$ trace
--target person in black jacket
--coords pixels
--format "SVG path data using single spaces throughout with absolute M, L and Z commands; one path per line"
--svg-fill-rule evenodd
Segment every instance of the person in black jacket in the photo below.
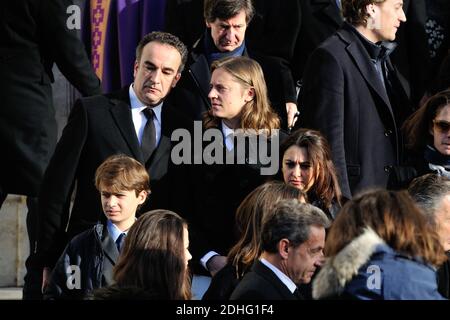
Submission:
M 316 270 L 323 261 L 323 250 L 325 243 L 325 230 L 330 224 L 328 219 L 322 210 L 309 204 L 304 204 L 294 199 L 280 201 L 274 206 L 272 215 L 263 223 L 260 248 L 262 252 L 259 258 L 254 264 L 250 272 L 245 275 L 231 295 L 230 300 L 288 300 L 303 299 L 296 286 L 309 283 Z
M 0 174 L 0 208 L 8 194 L 27 195 L 27 229 L 30 246 L 30 255 L 26 262 L 27 273 L 24 280 L 23 299 L 42 299 L 41 289 L 40 291 L 41 273 L 37 268 L 34 254 L 37 238 L 37 198 L 43 178 L 44 172 L 53 153 L 57 138 L 57 129 L 51 84 L 54 80 L 52 69 L 54 63 L 71 84 L 75 86 L 84 97 L 101 93 L 100 82 L 94 72 L 82 43 L 77 36 L 77 30 L 69 28 L 67 22 L 69 16 L 66 12 L 67 8 L 73 4 L 73 0 L 19 0 L 1 2 L 0 7 L 0 94 L 1 99 L 0 118 L 0 143 L 3 149 Z
M 213 62 L 212 69 L 211 88 L 208 95 L 212 105 L 211 110 L 204 115 L 203 127 L 206 135 L 212 136 L 214 144 L 204 145 L 203 156 L 212 160 L 202 162 L 202 166 L 195 166 L 194 177 L 194 198 L 192 202 L 194 206 L 191 210 L 192 215 L 190 219 L 192 240 L 191 245 L 193 256 L 192 264 L 194 273 L 213 275 L 226 264 L 226 255 L 236 240 L 233 230 L 235 225 L 234 218 L 236 210 L 246 195 L 265 182 L 269 176 L 274 175 L 278 168 L 277 150 L 279 141 L 285 137 L 279 130 L 280 122 L 275 112 L 271 109 L 267 94 L 267 89 L 261 67 L 256 61 L 246 57 L 230 57 Z M 194 278 L 193 287 L 198 279 Z M 268 153 L 262 155 L 263 150 Z M 268 158 L 263 159 L 267 154 Z
M 112 272 L 129 229 L 134 223 L 136 219 L 136 210 L 145 202 L 150 191 L 149 186 L 149 176 L 144 166 L 133 158 L 123 155 L 113 155 L 104 161 L 95 172 L 95 185 L 101 195 L 101 201 L 104 213 L 107 219 L 106 224 L 98 224 L 73 238 L 68 244 L 52 272 L 48 286 L 44 290 L 44 299 L 83 299 L 88 297 L 92 294 L 93 290 L 113 283 Z
M 399 125 L 404 117 L 412 112 L 404 86 L 389 58 L 395 44 L 391 42 L 395 39 L 397 29 L 405 19 L 401 0 L 369 1 L 356 1 L 342 0 L 343 13 L 347 21 L 341 29 L 316 49 L 310 58 L 305 71 L 303 93 L 301 98 L 303 109 L 300 126 L 320 131 L 327 139 L 330 145 L 334 164 L 337 170 L 339 182 L 343 196 L 350 200 L 356 192 L 373 187 L 386 187 L 391 172 L 400 162 L 400 153 Z
M 408 189 L 409 193 L 425 215 L 428 222 L 437 233 L 441 244 L 445 251 L 448 257 L 450 257 L 450 179 L 446 177 L 433 173 L 429 173 L 413 180 Z M 438 290 L 446 299 L 450 298 L 450 261 L 446 260 L 438 270 Z
M 93 183 L 96 168 L 109 156 L 120 153 L 130 156 L 144 164 L 151 178 L 152 192 L 148 206 L 144 205 L 143 210 L 158 208 L 178 209 L 178 205 L 183 204 L 190 188 L 185 188 L 189 181 L 183 177 L 181 166 L 175 166 L 170 157 L 173 146 L 171 136 L 175 129 L 192 127 L 189 120 L 178 114 L 176 108 L 167 104 L 164 100 L 169 91 L 175 86 L 180 77 L 187 55 L 187 49 L 175 36 L 161 32 L 153 32 L 143 37 L 137 48 L 137 55 L 134 67 L 134 83 L 118 92 L 106 95 L 99 95 L 77 101 L 71 113 L 46 172 L 39 200 L 39 238 L 37 252 L 41 268 L 47 267 L 43 273 L 47 276 L 69 240 L 74 236 L 90 228 L 99 221 L 104 221 L 99 194 Z M 71 196 L 76 184 L 76 194 L 72 209 L 69 213 Z

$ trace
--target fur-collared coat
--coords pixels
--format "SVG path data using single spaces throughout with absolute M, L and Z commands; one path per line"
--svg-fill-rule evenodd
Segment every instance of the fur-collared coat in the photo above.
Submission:
M 353 299 L 376 300 L 440 300 L 444 298 L 438 293 L 435 269 L 419 259 L 412 259 L 393 250 L 372 230 L 368 228 L 343 249 L 335 257 L 329 258 L 313 282 L 313 299 Z

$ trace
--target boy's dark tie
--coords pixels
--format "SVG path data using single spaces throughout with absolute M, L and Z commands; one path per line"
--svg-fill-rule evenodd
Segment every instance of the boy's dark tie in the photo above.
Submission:
M 121 233 L 117 239 L 116 242 L 115 241 L 118 251 L 120 252 L 122 247 L 125 240 L 126 235 L 125 233 Z

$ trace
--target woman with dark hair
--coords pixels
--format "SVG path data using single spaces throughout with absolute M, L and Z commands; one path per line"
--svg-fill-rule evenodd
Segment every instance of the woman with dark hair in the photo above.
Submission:
M 113 277 L 115 285 L 98 290 L 94 295 L 95 299 L 103 300 L 130 299 L 187 300 L 191 299 L 190 284 L 190 277 L 188 271 L 188 261 L 192 258 L 188 249 L 189 244 L 187 222 L 175 213 L 167 210 L 154 210 L 141 215 L 131 228 L 126 237 L 125 242 L 118 261 L 113 272 Z
M 337 177 L 336 171 L 331 158 L 330 148 L 327 141 L 321 133 L 314 130 L 301 128 L 295 131 L 289 138 L 285 140 L 280 149 L 280 161 L 281 167 L 280 174 L 284 182 L 293 186 L 303 191 L 307 194 L 307 201 L 323 210 L 327 214 L 328 218 L 334 219 L 341 206 L 342 196 Z
M 375 190 L 366 192 L 355 197 L 345 204 L 331 227 L 326 240 L 325 249 L 326 262 L 313 282 L 313 298 L 318 299 L 331 299 L 335 298 L 380 300 L 419 299 L 444 299 L 438 292 L 435 268 L 445 261 L 446 257 L 437 235 L 430 227 L 425 218 L 406 191 Z
M 271 181 L 260 186 L 250 193 L 242 202 L 236 212 L 236 224 L 237 232 L 240 236 L 239 240 L 230 250 L 227 257 L 228 262 L 226 266 L 222 269 L 214 276 L 208 289 L 203 297 L 203 300 L 228 300 L 231 294 L 241 279 L 250 269 L 253 264 L 261 254 L 260 244 L 260 240 L 263 220 L 267 219 L 272 213 L 272 208 L 279 200 L 288 199 L 296 199 L 305 203 L 305 195 L 301 190 L 285 184 L 279 181 Z
M 414 113 L 405 123 L 402 129 L 406 138 L 406 147 L 410 152 L 409 160 L 416 169 L 419 176 L 427 173 L 434 172 L 450 178 L 450 89 L 436 94 L 428 99 L 425 104 Z

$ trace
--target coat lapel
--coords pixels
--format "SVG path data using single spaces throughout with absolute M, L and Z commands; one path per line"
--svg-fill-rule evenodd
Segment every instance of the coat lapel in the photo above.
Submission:
M 107 227 L 105 225 L 104 230 L 105 234 L 102 240 L 102 247 L 104 251 L 105 255 L 112 263 L 114 265 L 117 261 L 119 254 L 119 252 L 115 243 L 109 234 L 107 230 Z
M 101 244 L 105 256 L 105 260 L 103 263 L 103 278 L 108 281 L 113 280 L 113 268 L 117 262 L 119 255 L 119 253 L 115 243 L 109 234 L 106 226 L 104 226 L 103 231 L 104 235 L 103 235 Z
M 355 39 L 356 35 L 353 34 L 353 32 L 345 28 L 338 31 L 338 34 L 342 40 L 349 44 L 346 49 L 349 54 L 353 59 L 357 67 L 364 78 L 369 85 L 376 93 L 380 97 L 387 107 L 393 120 L 395 119 L 391 104 L 389 99 L 385 88 L 381 80 L 378 76 L 374 66 L 371 64 L 369 55 L 367 54 L 365 49 L 361 43 Z
M 127 143 L 131 151 L 136 159 L 143 163 L 143 157 L 136 134 L 131 114 L 130 103 L 128 94 L 128 90 L 125 95 L 123 91 L 121 96 L 117 98 L 110 98 L 111 106 L 110 111 L 115 122 L 121 134 Z

